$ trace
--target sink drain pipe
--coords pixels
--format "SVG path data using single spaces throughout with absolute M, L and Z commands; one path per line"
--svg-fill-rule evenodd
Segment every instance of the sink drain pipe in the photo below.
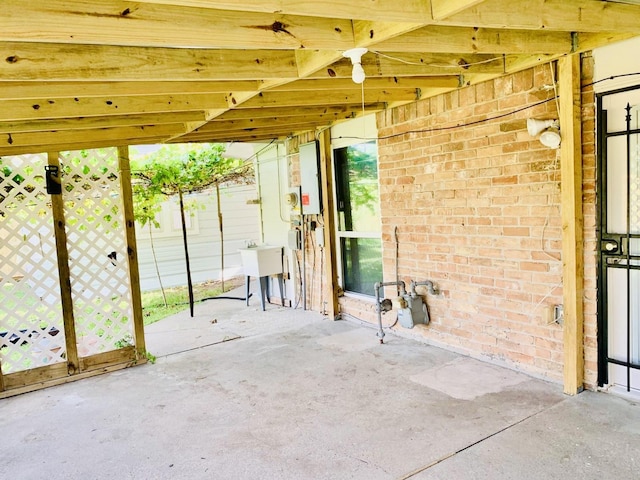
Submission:
M 398 280 L 394 282 L 378 282 L 374 285 L 376 300 L 376 307 L 378 319 L 378 330 L 377 335 L 380 339 L 380 343 L 382 344 L 385 342 L 383 341 L 385 334 L 383 330 L 382 321 L 383 306 L 380 297 L 380 288 L 388 286 L 396 286 L 400 287 L 400 295 L 406 295 L 406 287 L 404 281 Z M 391 310 L 387 307 L 383 309 L 385 312 Z

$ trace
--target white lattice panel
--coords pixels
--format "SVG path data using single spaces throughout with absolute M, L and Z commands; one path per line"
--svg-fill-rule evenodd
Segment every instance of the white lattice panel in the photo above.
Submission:
M 24 155 L 26 156 L 0 158 L 0 359 L 3 375 L 66 361 L 66 357 L 57 262 L 57 256 L 50 199 L 45 190 L 44 168 L 47 163 L 47 155 Z
M 122 200 L 119 185 L 117 148 L 96 150 L 69 152 L 62 155 L 63 189 L 73 304 L 79 355 L 83 357 L 120 348 L 131 338 L 133 329 L 133 314 L 131 305 Z

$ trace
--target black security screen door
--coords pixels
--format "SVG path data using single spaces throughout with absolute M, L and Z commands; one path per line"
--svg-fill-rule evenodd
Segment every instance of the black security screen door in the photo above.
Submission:
M 640 89 L 636 88 L 607 93 L 598 97 L 599 129 L 599 163 L 598 167 L 600 219 L 599 244 L 600 248 L 599 303 L 599 384 L 629 392 L 640 393 Z

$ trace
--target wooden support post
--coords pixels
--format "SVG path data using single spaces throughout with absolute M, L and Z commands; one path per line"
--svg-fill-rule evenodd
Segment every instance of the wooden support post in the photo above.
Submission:
M 136 241 L 135 226 L 129 157 L 129 151 L 127 146 L 118 146 L 118 155 L 121 193 L 123 200 L 128 262 L 128 269 L 130 284 L 133 314 L 134 332 L 134 339 L 137 358 L 146 358 L 146 348 L 144 334 L 144 329 L 140 283 Z
M 560 109 L 559 116 L 562 139 L 561 150 L 561 192 L 562 226 L 563 292 L 564 314 L 564 393 L 574 395 L 583 391 L 584 371 L 583 304 L 583 278 L 584 274 L 583 245 L 582 178 L 581 100 L 580 77 L 580 54 L 575 54 L 559 59 L 559 75 Z
M 64 213 L 64 203 L 63 194 L 51 194 L 51 198 L 58 266 L 62 311 L 65 339 L 68 373 L 72 375 L 79 372 L 80 368 L 78 356 L 78 351 L 73 306 L 73 302 L 71 284 L 71 277 L 69 265 L 69 256 L 67 244 L 66 224 Z M 48 152 L 48 165 L 57 167 L 60 170 L 59 156 L 59 152 Z
M 333 188 L 333 182 L 331 172 L 331 138 L 330 129 L 325 129 L 320 136 L 320 156 L 323 211 L 324 231 L 324 245 L 325 265 L 324 280 L 328 287 L 328 292 L 330 299 L 327 309 L 327 314 L 331 319 L 335 319 L 338 312 L 338 286 L 337 273 L 334 211 Z

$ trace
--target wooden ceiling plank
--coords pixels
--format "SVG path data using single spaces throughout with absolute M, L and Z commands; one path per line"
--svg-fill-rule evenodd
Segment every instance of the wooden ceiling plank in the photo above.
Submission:
M 590 0 L 509 0 L 486 0 L 478 5 L 439 21 L 443 25 L 495 28 L 528 29 L 551 31 L 599 32 L 603 31 L 638 34 L 638 26 L 640 22 L 640 6 Z
M 361 92 L 352 90 L 336 90 L 332 92 L 319 92 L 315 95 L 310 95 L 306 92 L 265 92 L 238 106 L 238 108 L 259 108 L 281 106 L 328 105 L 333 105 L 347 103 L 356 104 L 363 99 Z M 408 89 L 370 90 L 364 89 L 364 102 L 384 102 L 410 100 L 414 100 L 418 97 L 415 89 Z
M 252 130 L 251 129 L 230 131 L 208 132 L 202 134 L 192 133 L 179 137 L 182 142 L 212 142 L 235 141 L 243 139 L 249 136 L 259 136 L 262 138 L 280 138 L 294 135 L 299 132 L 312 131 L 316 129 L 317 125 L 310 124 L 291 127 L 287 126 Z
M 307 77 L 317 71 L 328 67 L 343 57 L 342 52 L 332 50 L 328 51 L 306 50 L 298 50 L 296 53 L 296 60 L 298 68 L 298 76 L 301 78 Z
M 460 75 L 444 75 L 442 76 L 418 77 L 391 77 L 369 78 L 365 80 L 365 88 L 383 89 L 404 88 L 424 88 L 447 87 L 457 87 L 460 83 Z M 267 91 L 310 91 L 343 89 L 352 89 L 360 91 L 361 89 L 360 85 L 355 83 L 349 78 L 333 78 L 335 79 L 313 80 L 299 80 L 265 90 Z
M 398 0 L 375 0 L 375 7 L 370 0 L 353 0 L 349 1 L 335 0 L 325 0 L 321 2 L 312 2 L 296 0 L 244 0 L 240 2 L 236 0 L 139 0 L 138 3 L 149 3 L 223 9 L 251 12 L 278 13 L 307 16 L 380 21 L 412 22 L 419 18 L 431 18 L 431 9 L 430 0 L 402 0 L 401 8 L 399 8 Z
M 325 114 L 290 117 L 275 117 L 253 118 L 233 120 L 209 122 L 193 131 L 193 133 L 199 133 L 230 130 L 238 130 L 250 128 L 255 128 L 272 127 L 275 125 L 287 125 L 308 124 L 325 125 L 338 120 L 342 120 L 355 117 L 354 112 L 342 112 L 344 113 Z
M 104 82 L 82 81 L 78 82 L 68 81 L 48 81 L 38 82 L 0 81 L 0 100 L 15 99 L 62 98 L 120 96 L 172 95 L 192 93 L 227 93 L 233 90 L 256 90 L 261 86 L 260 82 L 252 80 L 234 82 L 224 81 L 147 81 Z
M 216 96 L 205 94 L 197 95 L 136 97 L 117 97 L 66 99 L 10 100 L 0 101 L 0 121 L 40 119 L 69 118 L 91 116 L 102 116 L 169 112 L 200 111 L 212 108 L 226 108 L 226 101 L 222 95 Z
M 286 135 L 292 132 L 297 131 L 315 130 L 316 127 L 332 124 L 334 122 L 329 122 L 326 124 L 320 124 L 313 122 L 303 122 L 299 123 L 281 125 L 267 126 L 253 128 L 249 127 L 243 128 L 234 128 L 217 130 L 195 131 L 188 134 L 190 138 L 210 138 L 211 136 L 230 135 L 239 134 L 237 135 L 251 134 L 258 130 L 261 133 L 266 133 L 270 135 L 274 134 L 278 135 Z
M 237 50 L 183 49 L 82 45 L 68 45 L 16 42 L 0 42 L 0 78 L 6 81 L 36 81 L 44 79 L 51 81 L 205 81 L 297 78 L 298 74 L 294 52 L 274 50 Z
M 379 55 L 369 52 L 362 57 L 362 66 L 368 78 L 388 77 L 386 78 L 416 76 L 420 77 L 434 75 L 438 76 L 447 75 L 463 75 L 475 73 L 504 73 L 504 67 L 503 60 L 500 56 L 483 54 L 455 54 L 455 55 L 424 53 L 389 52 Z M 312 79 L 351 78 L 352 68 L 350 61 L 345 59 L 315 73 L 306 78 Z
M 81 139 L 89 143 L 107 140 L 133 139 L 149 137 L 167 137 L 181 131 L 184 132 L 184 124 L 167 124 L 165 125 L 150 125 L 138 127 L 121 127 L 90 130 L 83 130 Z M 48 144 L 65 144 L 77 142 L 79 136 L 77 131 L 50 131 L 48 132 L 33 132 L 9 134 L 4 134 L 0 135 L 0 146 L 5 147 L 12 147 Z
M 417 22 L 389 22 L 353 21 L 354 37 L 354 46 L 363 47 L 368 47 L 382 41 L 397 37 L 422 27 L 423 27 L 431 21 Z
M 432 14 L 434 20 L 440 20 L 479 4 L 485 0 L 431 0 Z
M 551 62 L 552 61 L 562 57 L 564 55 L 558 54 L 554 55 L 535 55 L 531 56 L 525 55 L 520 56 L 508 57 L 505 64 L 505 69 L 507 73 L 512 73 L 524 70 L 533 66 Z
M 0 133 L 33 132 L 41 131 L 62 130 L 75 131 L 89 129 L 122 127 L 194 122 L 199 121 L 205 123 L 207 120 L 203 111 L 189 111 L 187 112 L 155 113 L 151 114 L 102 116 L 78 118 L 68 118 L 49 120 L 36 120 L 32 119 L 23 121 L 0 121 Z
M 281 118 L 322 114 L 323 115 L 341 114 L 353 111 L 362 111 L 362 106 L 360 102 L 350 104 L 334 105 L 300 106 L 285 106 L 270 108 L 247 108 L 230 110 L 219 116 L 211 120 L 211 122 L 223 122 L 228 120 L 249 119 L 253 119 L 275 117 Z M 375 111 L 383 109 L 386 105 L 385 103 L 365 103 L 365 111 Z
M 150 3 L 134 3 L 122 0 L 49 0 L 45 1 L 3 0 L 3 14 L 0 18 L 0 40 L 40 41 L 61 43 L 159 47 L 254 49 L 347 49 L 353 46 L 353 32 L 351 21 L 347 19 L 326 18 L 240 11 L 161 5 Z
M 141 145 L 162 143 L 166 140 L 166 136 L 150 137 L 127 139 L 128 138 L 108 139 L 91 142 L 56 143 L 48 144 L 40 144 L 36 145 L 0 147 L 0 156 L 40 153 L 55 151 L 69 151 L 87 149 L 112 147 L 122 145 Z
M 606 45 L 629 39 L 638 35 L 630 33 L 608 32 L 601 32 L 597 33 L 579 33 L 576 52 L 584 52 L 590 50 Z
M 410 52 L 455 53 L 517 54 L 529 53 L 571 53 L 572 45 L 571 32 L 553 32 L 543 31 L 464 27 L 454 27 L 434 25 L 409 32 L 399 37 L 377 43 L 371 49 L 379 52 L 398 51 Z

